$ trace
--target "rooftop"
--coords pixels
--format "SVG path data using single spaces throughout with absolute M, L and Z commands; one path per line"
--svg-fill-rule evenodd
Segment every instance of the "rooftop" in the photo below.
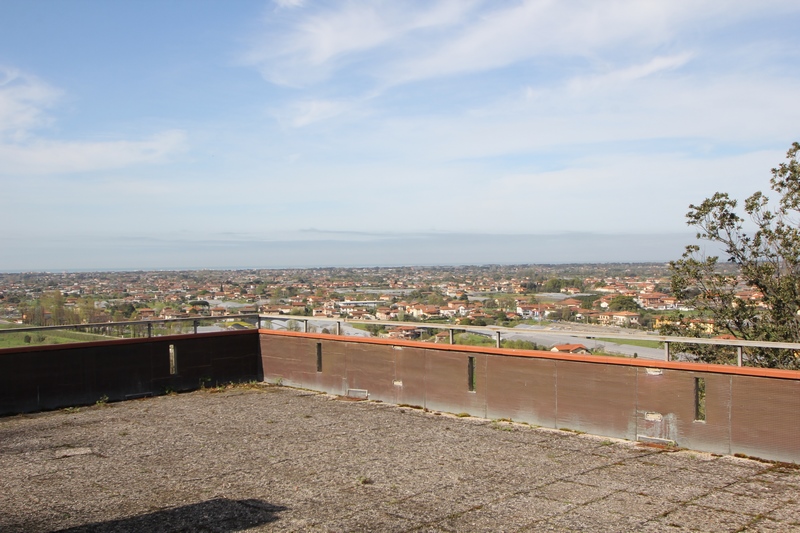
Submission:
M 660 449 L 634 443 L 504 422 L 454 416 L 369 401 L 348 401 L 323 394 L 281 387 L 256 385 L 143 399 L 84 408 L 0 418 L 0 531 L 173 531 L 177 530 L 236 531 L 247 529 L 267 531 L 695 531 L 800 531 L 800 471 L 792 467 L 726 456 Z

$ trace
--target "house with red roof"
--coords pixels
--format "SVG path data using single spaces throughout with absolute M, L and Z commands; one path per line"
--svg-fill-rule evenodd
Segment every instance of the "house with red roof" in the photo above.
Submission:
M 551 352 L 563 353 L 580 354 L 590 354 L 590 351 L 582 344 L 561 344 L 559 345 L 555 345 L 551 348 Z

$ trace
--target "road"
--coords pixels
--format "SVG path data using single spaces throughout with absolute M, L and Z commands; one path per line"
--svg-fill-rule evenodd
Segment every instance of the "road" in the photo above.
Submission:
M 503 340 L 519 340 L 533 342 L 548 348 L 556 344 L 582 344 L 593 352 L 600 350 L 607 353 L 647 359 L 664 360 L 664 350 L 660 348 L 652 348 L 602 341 L 598 341 L 597 337 L 602 338 L 610 336 L 623 336 L 627 334 L 641 334 L 640 331 L 627 331 L 622 328 L 575 324 L 558 323 L 545 326 L 539 326 L 522 324 L 517 326 L 514 333 L 503 333 Z M 342 321 L 342 334 L 350 336 L 373 337 L 370 332 L 356 328 Z M 309 320 L 309 328 L 315 328 L 318 332 L 325 328 L 332 332 L 335 328 L 335 324 L 329 321 Z M 288 320 L 303 320 L 303 317 L 291 317 L 285 321 L 275 320 L 273 328 L 282 330 Z M 597 333 L 596 337 L 592 339 L 569 333 L 578 327 L 581 334 L 588 331 Z M 495 334 L 485 329 L 475 330 L 467 328 L 469 332 L 493 338 Z
M 515 329 L 523 332 L 506 335 L 502 338 L 510 340 L 525 340 L 549 347 L 555 344 L 582 344 L 593 352 L 602 351 L 608 353 L 648 359 L 664 360 L 664 350 L 660 348 L 650 348 L 597 340 L 597 337 L 619 336 L 627 334 L 619 328 L 588 328 L 581 326 L 581 332 L 589 330 L 597 331 L 597 336 L 591 339 L 569 333 L 571 328 L 560 325 L 544 326 L 519 325 Z

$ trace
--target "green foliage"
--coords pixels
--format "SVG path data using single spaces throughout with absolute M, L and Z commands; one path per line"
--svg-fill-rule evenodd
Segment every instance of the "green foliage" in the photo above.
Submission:
M 63 344 L 73 342 L 85 342 L 99 340 L 107 340 L 111 337 L 75 331 L 50 330 L 46 335 L 39 333 L 27 334 L 21 333 L 3 333 L 0 337 L 0 348 L 9 348 L 21 346 L 28 344 Z
M 352 323 L 351 326 L 357 329 L 370 332 L 375 336 L 379 336 L 385 334 L 387 330 L 386 329 L 385 325 L 379 324 Z
M 110 310 L 113 314 L 115 321 L 119 320 L 120 321 L 130 319 L 135 312 L 135 307 L 130 303 L 122 303 L 122 304 L 111 306 Z
M 657 349 L 659 348 L 663 348 L 663 343 L 659 341 L 617 338 L 603 338 L 599 337 L 595 340 L 602 342 L 607 342 L 611 343 L 628 345 L 651 348 Z
M 601 297 L 600 295 L 594 294 L 593 295 L 577 296 L 572 297 L 582 302 L 581 306 L 585 309 L 590 309 L 593 307 L 593 303 Z
M 705 257 L 698 245 L 688 246 L 681 259 L 670 263 L 672 292 L 697 309 L 701 316 L 713 318 L 718 329 L 742 339 L 760 341 L 800 342 L 800 226 L 800 165 L 797 160 L 800 144 L 794 143 L 787 154 L 787 162 L 772 170 L 771 189 L 780 196 L 777 205 L 770 207 L 768 198 L 758 191 L 744 201 L 744 217 L 737 212 L 738 201 L 718 192 L 698 205 L 691 205 L 687 214 L 688 224 L 698 228 L 697 238 L 710 241 L 722 246 L 728 262 L 736 267 L 734 275 L 721 270 L 718 256 Z M 790 350 L 754 348 L 745 350 L 747 364 L 766 367 L 800 368 L 800 359 Z M 743 289 L 757 290 L 762 296 L 761 301 L 738 296 Z M 713 349 L 699 355 L 701 360 L 716 361 L 719 357 Z M 748 220 L 756 230 L 752 233 L 744 231 Z M 723 359 L 729 360 L 730 356 L 725 353 Z
M 454 336 L 455 344 L 477 346 L 495 346 L 496 342 L 490 338 L 482 335 L 467 333 L 459 333 Z
M 573 310 L 568 307 L 564 307 L 560 309 L 557 309 L 550 313 L 550 317 L 555 320 L 562 320 L 567 321 L 571 319 L 573 315 Z
M 610 311 L 630 311 L 635 312 L 639 310 L 639 307 L 634 298 L 630 296 L 618 295 L 613 298 L 609 304 L 608 309 Z
M 583 290 L 584 286 L 583 280 L 578 278 L 569 279 L 563 278 L 553 278 L 544 283 L 540 288 L 540 291 L 545 292 L 560 292 L 562 288 L 574 287 Z
M 518 349 L 529 350 L 543 350 L 547 351 L 547 348 L 538 344 L 534 342 L 521 340 L 502 340 L 500 345 L 504 348 Z

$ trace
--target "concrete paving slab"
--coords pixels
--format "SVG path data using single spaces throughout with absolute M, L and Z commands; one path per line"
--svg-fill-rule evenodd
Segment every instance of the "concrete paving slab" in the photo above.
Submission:
M 684 505 L 662 517 L 657 518 L 653 521 L 666 527 L 671 526 L 676 526 L 690 529 L 694 531 L 713 532 L 736 532 L 743 529 L 756 519 L 752 515 L 725 511 L 688 504 Z
M 355 402 L 295 389 L 252 385 L 0 419 L 0 531 L 266 531 L 800 531 L 800 471 L 791 466 L 685 451 L 661 450 L 633 443 L 496 421 L 457 417 L 367 401 Z

